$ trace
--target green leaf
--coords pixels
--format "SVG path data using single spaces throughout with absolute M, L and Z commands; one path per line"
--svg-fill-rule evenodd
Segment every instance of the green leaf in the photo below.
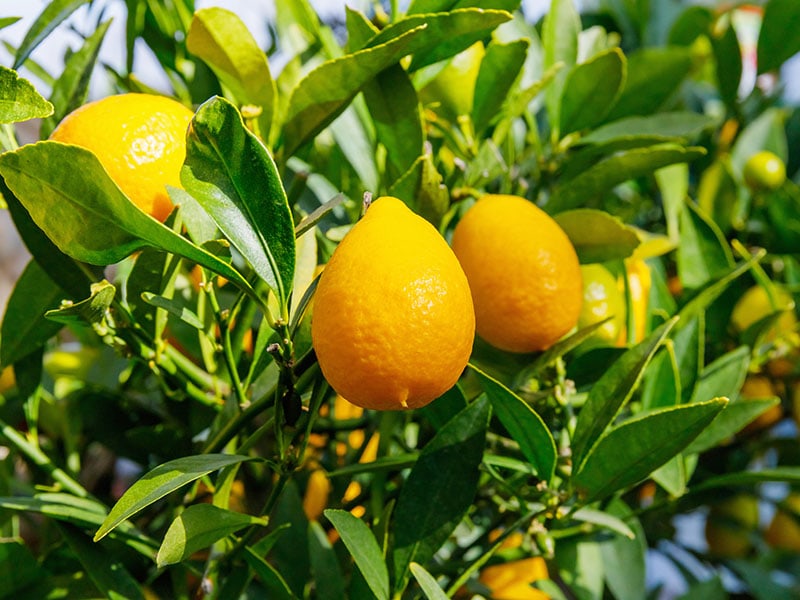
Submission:
M 33 220 L 62 251 L 77 260 L 103 266 L 118 262 L 136 250 L 148 245 L 169 251 L 201 264 L 232 281 L 250 294 L 254 293 L 242 275 L 217 257 L 193 244 L 143 212 L 131 202 L 110 178 L 94 154 L 82 148 L 53 141 L 43 141 L 0 155 L 0 171 L 7 185 L 29 212 Z
M 530 44 L 525 38 L 505 44 L 495 42 L 488 45 L 480 67 L 475 85 L 472 112 L 472 121 L 475 132 L 478 136 L 500 116 L 503 103 L 507 101 L 507 96 L 517 80 L 525 62 Z
M 713 421 L 711 425 L 698 436 L 685 450 L 685 454 L 700 453 L 715 447 L 728 440 L 748 424 L 774 406 L 780 404 L 780 399 L 776 397 L 770 398 L 739 398 L 730 402 L 725 410 Z
M 635 231 L 628 227 L 619 219 L 602 210 L 590 209 L 573 209 L 556 215 L 555 220 L 568 236 L 574 247 L 582 264 L 594 263 L 626 258 L 632 255 L 635 248 L 641 243 Z
M 771 107 L 765 110 L 745 127 L 738 136 L 731 151 L 730 159 L 734 174 L 741 178 L 743 175 L 744 165 L 753 154 L 762 150 L 768 150 L 774 153 L 786 162 L 788 158 L 788 145 L 786 133 L 786 115 L 783 108 Z
M 427 153 L 418 158 L 407 172 L 402 175 L 390 188 L 389 194 L 402 200 L 415 212 L 437 226 L 449 206 L 450 197 L 447 189 L 443 183 L 443 179 L 436 167 L 431 154 Z
M 273 160 L 259 139 L 246 129 L 239 111 L 225 99 L 215 97 L 201 105 L 191 122 L 187 139 L 187 155 L 181 174 L 181 180 L 186 190 L 195 197 L 212 217 L 219 228 L 248 261 L 256 272 L 276 293 L 284 310 L 291 292 L 295 266 L 295 241 L 293 221 L 284 189 Z
M 156 557 L 156 561 L 159 568 L 185 560 L 196 552 L 205 548 L 245 527 L 252 525 L 267 525 L 267 519 L 230 511 L 211 504 L 197 504 L 188 507 L 170 524 Z
M 600 545 L 603 562 L 605 569 L 606 581 L 616 600 L 637 600 L 641 598 L 642 590 L 646 589 L 646 555 L 648 548 L 645 532 L 641 524 L 628 506 L 621 500 L 615 499 L 609 506 L 604 514 L 630 524 L 631 535 L 627 535 L 621 532 Z
M 703 214 L 695 204 L 687 202 L 680 216 L 680 243 L 677 249 L 677 257 L 678 271 L 682 284 L 687 288 L 693 289 L 701 287 L 724 272 L 734 264 L 731 251 L 723 235 L 716 224 Z
M 45 318 L 64 324 L 79 324 L 86 323 L 90 324 L 101 323 L 104 319 L 116 295 L 116 287 L 104 279 L 103 281 L 90 285 L 90 297 L 76 303 L 68 302 L 62 302 L 57 309 L 50 310 L 45 313 Z
M 98 541 L 123 522 L 153 503 L 185 485 L 221 468 L 251 459 L 243 456 L 219 454 L 205 454 L 186 457 L 170 461 L 155 468 L 142 477 L 127 490 L 114 506 L 95 534 L 94 540 Z
M 43 98 L 29 81 L 19 76 L 16 71 L 0 65 L 0 123 L 12 123 L 24 121 L 34 118 L 44 118 L 52 114 L 54 109 L 52 104 Z
M 448 538 L 470 507 L 478 487 L 479 466 L 483 455 L 490 410 L 489 402 L 484 397 L 469 405 L 448 422 L 424 447 L 401 490 L 394 514 L 394 557 L 395 589 L 402 589 L 408 577 L 410 562 L 426 563 Z
M 579 469 L 592 452 L 593 447 L 606 429 L 611 424 L 635 391 L 647 366 L 675 323 L 674 319 L 665 323 L 647 337 L 644 341 L 628 350 L 618 359 L 611 366 L 591 388 L 587 399 L 578 416 L 572 443 L 573 464 Z
M 380 547 L 373 534 L 365 523 L 347 511 L 335 509 L 326 509 L 323 514 L 334 526 L 348 550 L 353 557 L 356 565 L 378 600 L 388 600 L 390 596 L 388 570 Z
M 3 598 L 24 598 L 29 591 L 25 589 L 48 577 L 47 573 L 38 562 L 24 542 L 20 540 L 6 539 L 0 542 L 0 581 L 3 581 Z
M 66 541 L 72 553 L 80 562 L 89 577 L 104 597 L 115 599 L 138 600 L 144 600 L 144 593 L 138 583 L 115 554 L 91 542 L 82 531 L 68 524 L 60 524 L 59 530 Z
M 13 68 L 18 69 L 30 55 L 33 50 L 56 28 L 81 6 L 87 4 L 89 0 L 54 0 L 49 2 L 30 27 L 18 48 L 15 57 Z
M 713 50 L 716 61 L 715 73 L 717 78 L 720 97 L 728 108 L 732 110 L 736 108 L 740 83 L 742 76 L 742 54 L 735 29 L 730 21 L 722 28 L 723 19 L 719 19 L 720 27 L 715 27 L 711 37 Z
M 425 13 L 442 12 L 462 8 L 477 6 L 488 9 L 494 9 L 512 11 L 519 8 L 520 0 L 412 0 L 407 11 L 409 15 L 414 14 Z
M 718 358 L 703 370 L 696 384 L 691 398 L 692 402 L 701 401 L 716 397 L 735 398 L 744 383 L 750 361 L 750 348 L 742 346 Z
M 722 488 L 728 488 L 732 486 L 747 486 L 760 483 L 769 482 L 783 482 L 793 484 L 800 484 L 800 467 L 792 466 L 787 467 L 779 467 L 755 471 L 751 471 L 732 473 L 710 478 L 691 488 L 691 492 L 697 492 L 703 490 Z
M 699 37 L 708 33 L 712 25 L 714 18 L 712 11 L 708 8 L 704 6 L 688 6 L 675 20 L 671 27 L 668 38 L 668 45 L 676 45 L 689 46 Z
M 387 169 L 391 167 L 395 179 L 408 170 L 422 153 L 424 133 L 417 94 L 406 71 L 398 65 L 393 65 L 379 73 L 375 80 L 364 87 L 364 97 L 376 130 L 376 140 L 386 148 L 387 158 Z
M 675 144 L 666 143 L 620 152 L 613 155 L 592 166 L 572 179 L 559 185 L 554 191 L 554 195 L 546 206 L 547 210 L 552 214 L 586 205 L 596 200 L 609 190 L 619 184 L 638 177 L 650 174 L 664 166 L 691 161 L 706 154 L 706 150 L 701 147 L 686 147 Z
M 499 25 L 511 19 L 512 15 L 505 11 L 480 8 L 461 8 L 446 12 L 410 15 L 387 26 L 367 42 L 369 47 L 374 47 L 379 44 L 383 44 L 394 38 L 404 35 L 408 31 L 423 28 L 421 33 L 415 37 L 408 49 L 407 54 L 413 54 L 413 58 L 408 68 L 409 73 L 453 56 L 485 37 Z
M 212 70 L 240 105 L 252 105 L 260 108 L 261 112 L 256 119 L 259 125 L 261 139 L 268 141 L 273 121 L 276 90 L 265 53 L 261 49 L 245 24 L 234 12 L 218 7 L 211 7 L 198 10 L 194 13 L 186 41 L 188 51 L 202 59 Z
M 619 119 L 597 128 L 581 138 L 577 144 L 596 145 L 603 145 L 615 143 L 639 141 L 641 145 L 680 140 L 689 140 L 694 138 L 704 131 L 713 128 L 718 121 L 714 117 L 690 112 L 665 112 L 644 116 L 636 116 Z
M 365 189 L 372 190 L 379 190 L 379 181 L 378 166 L 376 162 L 376 145 L 366 111 L 361 109 L 362 99 L 358 98 L 348 107 L 329 125 L 329 130 L 333 137 L 338 150 L 352 167 L 358 180 Z
M 244 557 L 249 567 L 257 575 L 268 592 L 270 598 L 276 598 L 279 600 L 295 600 L 296 596 L 292 592 L 289 586 L 279 571 L 272 565 L 265 560 L 264 554 L 255 552 L 250 546 L 245 548 Z
M 431 574 L 417 563 L 413 562 L 410 565 L 410 570 L 428 600 L 448 600 L 448 596 L 442 589 Z
M 566 585 L 567 589 L 575 591 L 574 596 L 575 600 L 595 600 L 603 597 L 605 572 L 601 551 L 601 543 L 585 536 L 572 536 L 558 541 L 558 549 L 554 557 L 554 562 L 557 567 L 561 585 Z M 561 593 L 559 586 L 555 586 L 557 593 Z
M 607 431 L 592 449 L 571 482 L 586 502 L 607 497 L 616 491 L 624 489 L 644 479 L 660 466 L 679 453 L 707 427 L 726 406 L 728 399 L 719 398 L 704 402 L 663 409 L 635 417 Z
M 561 62 L 565 67 L 556 73 L 552 81 L 545 90 L 545 101 L 548 117 L 554 140 L 560 137 L 557 128 L 561 122 L 560 111 L 567 78 L 573 66 L 577 63 L 578 51 L 578 36 L 581 29 L 580 17 L 573 0 L 552 0 L 542 26 L 542 41 L 544 50 L 543 67 L 548 70 Z
M 18 496 L 0 497 L 0 505 L 3 509 L 24 512 L 35 512 L 57 520 L 67 522 L 77 526 L 98 526 L 106 516 L 107 512 L 105 507 L 97 501 L 85 498 L 80 498 L 64 493 L 40 493 L 33 497 Z
M 607 122 L 635 115 L 649 115 L 656 112 L 675 94 L 690 71 L 692 64 L 691 49 L 684 47 L 641 48 L 628 55 L 628 66 L 626 82 L 620 97 L 606 119 Z
M 539 478 L 549 482 L 554 474 L 557 457 L 557 448 L 552 435 L 541 417 L 526 403 L 506 387 L 482 371 L 473 366 L 472 370 L 478 377 L 482 388 L 490 400 L 493 410 L 513 440 L 519 444 L 522 453 L 535 469 Z
M 291 94 L 283 132 L 283 155 L 288 158 L 329 124 L 345 109 L 355 95 L 379 73 L 407 54 L 411 43 L 426 27 L 420 26 L 380 44 L 325 62 L 310 72 L 300 81 Z
M 90 79 L 98 58 L 101 45 L 111 23 L 110 19 L 97 28 L 86 40 L 81 48 L 69 56 L 65 63 L 63 71 L 53 85 L 50 100 L 56 111 L 41 123 L 40 138 L 48 138 L 56 126 L 65 116 L 85 103 L 88 95 Z
M 777 69 L 788 59 L 800 50 L 800 32 L 795 25 L 800 17 L 800 5 L 792 0 L 771 0 L 765 4 L 757 48 L 757 57 L 758 75 Z
M 563 136 L 572 132 L 590 128 L 602 122 L 615 103 L 622 89 L 626 75 L 626 59 L 620 48 L 612 48 L 594 56 L 588 61 L 574 67 L 566 77 L 560 111 L 560 135 Z
M 64 296 L 63 292 L 49 277 L 35 261 L 31 260 L 17 280 L 9 297 L 0 330 L 0 365 L 11 365 L 41 348 L 61 329 L 62 325 L 46 319 L 44 315 L 49 310 L 57 308 Z
M 309 554 L 311 562 L 311 570 L 316 586 L 316 597 L 320 600 L 346 600 L 344 579 L 339 565 L 338 558 L 325 531 L 318 522 L 312 520 L 309 524 Z
M 626 524 L 624 520 L 608 512 L 585 507 L 576 511 L 571 515 L 575 520 L 586 523 L 594 524 L 614 532 L 630 540 L 634 540 L 636 536 L 632 529 Z

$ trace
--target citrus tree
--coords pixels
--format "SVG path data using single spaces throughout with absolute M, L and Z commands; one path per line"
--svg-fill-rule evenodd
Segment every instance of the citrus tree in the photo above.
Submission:
M 0 529 L 0 598 L 352 598 L 637 599 L 684 592 L 686 598 L 792 598 L 800 592 L 797 420 L 800 407 L 796 298 L 800 292 L 800 191 L 794 182 L 799 114 L 783 93 L 782 65 L 800 48 L 800 7 L 792 0 L 715 9 L 677 4 L 600 2 L 596 11 L 579 14 L 573 0 L 553 0 L 541 23 L 527 21 L 518 0 L 365 3 L 335 24 L 322 23 L 306 0 L 277 0 L 270 49 L 258 47 L 252 25 L 224 8 L 194 9 L 192 0 L 126 2 L 127 67 L 102 71 L 117 94 L 87 103 L 88 89 L 109 24 L 100 1 L 92 4 L 82 44 L 66 55 L 62 72 L 50 75 L 35 62 L 35 48 L 86 2 L 53 0 L 46 5 L 0 72 L 0 193 L 31 260 L 14 287 L 0 327 Z M 172 87 L 168 98 L 142 84 L 132 50 L 149 46 Z M 38 119 L 41 142 L 19 145 L 16 124 Z

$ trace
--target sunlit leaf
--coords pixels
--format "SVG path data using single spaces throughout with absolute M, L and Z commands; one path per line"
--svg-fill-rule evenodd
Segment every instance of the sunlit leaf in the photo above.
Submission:
M 14 61 L 13 68 L 18 69 L 30 55 L 33 50 L 55 29 L 75 11 L 83 5 L 87 4 L 90 0 L 54 0 L 48 3 L 32 24 L 19 46 Z
M 561 121 L 560 112 L 563 92 L 569 72 L 576 63 L 578 55 L 578 35 L 581 29 L 580 16 L 573 0 L 553 0 L 543 22 L 542 31 L 542 41 L 544 49 L 544 68 L 550 68 L 560 63 L 564 65 L 563 69 L 556 73 L 552 81 L 545 90 L 545 101 L 549 121 L 555 137 L 559 137 L 557 129 Z
M 589 128 L 601 122 L 610 111 L 616 101 L 624 83 L 626 75 L 626 63 L 625 56 L 619 48 L 612 48 L 596 55 L 589 60 L 574 67 L 566 78 L 560 110 L 560 136 Z
M 568 236 L 574 247 L 582 264 L 602 262 L 629 257 L 640 243 L 639 239 L 635 231 L 623 224 L 621 220 L 604 211 L 593 209 L 575 209 L 556 214 L 555 220 Z
M 44 118 L 53 113 L 53 105 L 43 98 L 29 81 L 19 76 L 16 71 L 0 65 L 0 123 L 12 123 L 24 121 L 34 118 Z

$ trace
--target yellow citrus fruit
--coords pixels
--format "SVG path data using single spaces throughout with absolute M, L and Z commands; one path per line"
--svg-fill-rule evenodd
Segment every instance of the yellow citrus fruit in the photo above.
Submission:
M 578 321 L 578 329 L 583 328 L 612 317 L 609 321 L 596 330 L 591 339 L 592 342 L 612 345 L 616 343 L 622 330 L 624 329 L 626 312 L 624 295 L 619 288 L 617 281 L 610 271 L 600 264 L 581 265 L 581 270 L 583 285 L 583 301 Z
M 465 367 L 471 353 L 474 336 L 475 317 L 467 280 L 456 258 L 437 230 L 395 197 L 382 197 L 373 202 L 362 219 L 347 234 L 336 249 L 321 276 L 316 290 L 312 318 L 312 340 L 322 372 L 334 390 L 353 404 L 366 408 L 384 410 L 418 408 L 435 399 L 454 385 Z
M 491 593 L 490 597 L 494 600 L 545 600 L 550 597 L 541 591 L 531 587 L 531 583 L 549 577 L 546 563 L 542 557 L 531 557 L 486 567 L 480 572 L 479 580 Z
M 15 374 L 12 366 L 4 367 L 0 372 L 0 395 L 14 388 L 16 384 Z
M 772 547 L 800 554 L 800 492 L 791 492 L 785 500 L 783 507 L 779 506 L 765 533 L 765 540 Z
M 722 558 L 740 558 L 746 556 L 752 548 L 752 542 L 751 537 L 758 525 L 758 502 L 755 497 L 744 494 L 739 494 L 712 505 L 704 529 L 710 555 Z
M 185 135 L 193 113 L 179 102 L 166 97 L 150 94 L 130 93 L 111 96 L 86 104 L 66 116 L 52 133 L 50 139 L 80 146 L 92 151 L 121 190 L 143 211 L 162 221 L 167 217 L 173 207 L 165 186 L 180 187 L 180 172 L 185 156 Z
M 772 398 L 778 396 L 778 392 L 770 378 L 762 375 L 749 375 L 745 381 L 740 391 L 740 397 L 747 399 L 761 399 Z M 745 435 L 752 434 L 770 427 L 783 418 L 783 409 L 780 403 L 771 406 L 743 428 L 741 433 Z
M 781 187 L 786 179 L 786 170 L 785 165 L 782 159 L 770 151 L 760 151 L 749 157 L 744 166 L 743 174 L 745 181 L 750 188 L 754 190 L 764 190 L 773 191 Z
M 310 520 L 318 520 L 327 506 L 332 486 L 324 470 L 318 468 L 311 471 L 308 480 L 305 493 L 303 499 L 303 510 L 306 516 Z
M 466 212 L 454 230 L 452 246 L 467 275 L 475 307 L 477 333 L 494 347 L 513 352 L 528 352 L 545 350 L 567 333 L 577 324 L 583 297 L 580 266 L 574 247 L 560 226 L 546 213 L 524 198 L 508 195 L 486 195 Z
M 630 259 L 625 261 L 625 265 L 629 291 L 631 299 L 631 309 L 634 327 L 633 343 L 637 343 L 643 340 L 647 332 L 647 316 L 650 290 L 652 286 L 652 277 L 650 269 L 645 260 L 641 259 Z M 624 345 L 627 341 L 627 327 L 624 327 L 618 341 L 618 345 Z M 625 282 L 620 279 L 619 284 L 620 289 L 624 290 Z
M 775 286 L 772 301 L 764 287 L 755 285 L 744 292 L 735 305 L 731 314 L 731 322 L 735 329 L 740 332 L 744 331 L 762 319 L 777 312 L 781 313 L 777 320 L 771 327 L 765 335 L 767 340 L 772 340 L 792 332 L 797 324 L 797 318 L 794 311 L 794 302 L 789 292 L 780 287 Z

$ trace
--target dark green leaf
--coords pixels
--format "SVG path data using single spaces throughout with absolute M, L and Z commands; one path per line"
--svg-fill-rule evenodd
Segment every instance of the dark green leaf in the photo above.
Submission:
M 44 315 L 49 310 L 57 308 L 64 297 L 63 291 L 49 277 L 35 261 L 31 260 L 16 282 L 8 300 L 0 332 L 0 365 L 11 365 L 39 349 L 61 329 L 62 325 L 46 319 Z
M 355 95 L 379 73 L 408 53 L 410 44 L 426 27 L 420 26 L 386 42 L 324 63 L 306 75 L 292 92 L 283 131 L 283 154 L 288 158 L 335 119 L 347 106 Z
M 461 8 L 474 7 L 512 11 L 518 8 L 520 4 L 520 0 L 412 0 L 407 11 L 409 15 L 414 14 L 440 12 Z
M 345 600 L 345 582 L 339 564 L 337 556 L 325 531 L 318 522 L 312 520 L 309 524 L 309 552 L 311 563 L 311 571 L 315 582 L 316 596 L 319 600 Z
M 620 519 L 625 519 L 630 525 L 632 535 L 615 535 L 608 541 L 601 543 L 601 550 L 606 576 L 606 581 L 616 600 L 637 600 L 641 598 L 642 590 L 646 589 L 646 555 L 648 548 L 647 539 L 643 527 L 627 505 L 617 499 L 612 502 L 608 509 L 610 515 Z
M 387 158 L 387 169 L 391 167 L 394 179 L 409 170 L 423 150 L 423 128 L 417 94 L 406 71 L 398 65 L 393 65 L 379 73 L 375 80 L 364 87 L 364 96 L 376 129 L 376 140 L 386 148 Z
M 418 563 L 412 562 L 410 565 L 410 570 L 428 600 L 448 600 L 449 597 L 441 588 L 434 577 Z
M 449 205 L 449 194 L 447 189 L 443 184 L 441 175 L 436 168 L 431 154 L 426 154 L 418 157 L 409 170 L 400 177 L 392 186 L 389 191 L 390 194 L 402 200 L 415 212 L 419 214 L 437 226 Z
M 2 598 L 24 598 L 27 592 L 25 588 L 34 584 L 38 581 L 47 577 L 47 573 L 38 563 L 36 559 L 23 541 L 7 539 L 0 542 L 0 580 L 3 584 Z
M 201 330 L 205 330 L 205 325 L 195 313 L 178 301 L 148 292 L 142 293 L 142 299 L 148 304 L 164 309 L 168 312 L 195 329 Z
M 266 519 L 227 510 L 211 504 L 202 503 L 187 507 L 169 526 L 155 560 L 159 568 L 186 560 L 194 553 L 205 548 L 245 527 L 252 525 L 267 525 Z
M 110 552 L 95 544 L 81 531 L 75 527 L 67 524 L 61 524 L 59 528 L 70 549 L 80 562 L 89 577 L 103 595 L 108 598 L 116 598 L 130 600 L 144 600 L 144 593 L 138 583 L 114 553 Z
M 796 600 L 798 593 L 798 587 L 796 579 L 792 583 L 780 581 L 776 576 L 774 567 L 765 561 L 766 564 L 744 559 L 735 559 L 730 561 L 731 569 L 744 580 L 745 584 L 755 600 Z
M 699 37 L 706 34 L 710 30 L 714 17 L 711 10 L 704 6 L 688 6 L 675 21 L 670 30 L 667 44 L 676 45 L 689 46 Z
M 555 189 L 553 196 L 545 208 L 552 214 L 590 204 L 616 185 L 641 176 L 650 174 L 664 166 L 691 161 L 707 153 L 703 147 L 686 147 L 675 144 L 660 144 L 652 146 L 625 151 L 613 155 L 601 161 Z
M 378 600 L 388 600 L 390 596 L 388 570 L 380 547 L 373 534 L 364 522 L 344 510 L 326 509 L 324 514 L 337 530 L 349 552 L 353 557 L 356 565 Z
M 491 125 L 498 116 L 511 88 L 517 80 L 527 57 L 530 41 L 521 39 L 507 44 L 493 43 L 489 45 L 483 58 L 475 85 L 472 112 L 472 118 L 474 130 L 478 135 Z
M 639 238 L 634 230 L 624 225 L 621 220 L 604 211 L 593 209 L 576 209 L 556 214 L 555 220 L 568 236 L 574 247 L 582 264 L 602 262 L 629 257 L 640 243 Z
M 677 249 L 677 260 L 679 276 L 683 285 L 687 288 L 693 289 L 701 287 L 724 272 L 734 264 L 731 251 L 723 235 L 715 223 L 700 211 L 698 207 L 691 202 L 687 202 L 680 216 L 680 235 L 681 241 Z
M 116 295 L 116 287 L 104 279 L 103 281 L 90 285 L 90 297 L 76 303 L 68 302 L 62 302 L 59 308 L 47 311 L 44 316 L 53 321 L 64 324 L 78 324 L 82 323 L 93 324 L 102 322 Z
M 600 543 L 587 536 L 571 536 L 559 541 L 558 550 L 555 554 L 554 559 L 562 585 L 566 584 L 570 590 L 576 590 L 575 599 L 580 600 L 595 600 L 603 597 L 604 579 L 604 567 Z M 560 595 L 560 588 L 556 585 L 556 589 Z
M 129 488 L 114 506 L 94 536 L 95 541 L 100 540 L 120 524 L 148 506 L 181 487 L 214 471 L 249 459 L 243 456 L 219 454 L 208 454 L 191 456 L 170 461 L 159 466 L 148 472 Z
M 469 405 L 437 432 L 424 448 L 401 490 L 394 515 L 394 550 L 393 557 L 396 589 L 402 589 L 408 577 L 410 562 L 427 562 L 447 539 L 471 505 L 478 486 L 478 466 L 482 459 L 489 416 L 489 402 L 483 397 Z
M 259 107 L 261 111 L 257 119 L 260 137 L 264 140 L 268 140 L 273 120 L 276 90 L 266 57 L 247 27 L 235 13 L 221 7 L 208 7 L 194 13 L 186 41 L 188 50 L 208 64 L 220 80 L 231 92 L 240 105 L 250 105 Z
M 519 444 L 521 452 L 533 466 L 539 478 L 545 481 L 550 481 L 554 474 L 557 457 L 557 448 L 551 433 L 542 419 L 532 408 L 505 386 L 473 366 L 472 371 L 478 376 L 481 386 L 488 397 L 495 413 L 514 441 Z
M 742 75 L 742 56 L 736 31 L 731 22 L 719 32 L 715 26 L 712 38 L 712 45 L 716 62 L 716 72 L 720 97 L 730 109 L 734 109 L 737 104 L 739 87 Z
M 549 123 L 555 139 L 559 137 L 557 128 L 561 121 L 560 112 L 564 87 L 569 73 L 577 61 L 578 53 L 578 35 L 581 30 L 581 24 L 580 17 L 573 0 L 552 0 L 549 10 L 544 19 L 542 30 L 542 41 L 544 52 L 544 69 L 554 68 L 560 62 L 565 67 L 556 73 L 552 81 L 545 90 L 545 101 Z
M 778 397 L 757 399 L 745 398 L 739 398 L 730 402 L 725 410 L 713 421 L 711 425 L 698 436 L 685 450 L 685 454 L 700 453 L 716 446 L 729 439 L 749 423 L 753 421 L 772 407 L 781 403 Z
M 643 117 L 637 116 L 620 119 L 607 124 L 595 129 L 579 140 L 579 144 L 603 145 L 622 142 L 641 141 L 642 145 L 673 141 L 677 139 L 688 140 L 696 137 L 702 132 L 715 126 L 718 120 L 710 116 L 689 112 L 664 112 Z
M 88 526 L 98 526 L 106 516 L 107 512 L 105 507 L 96 501 L 84 498 L 80 498 L 64 493 L 40 493 L 33 497 L 18 496 L 6 497 L 0 497 L 0 508 L 22 512 L 32 512 L 39 513 L 48 517 L 83 527 Z
M 295 600 L 296 596 L 292 592 L 287 583 L 279 571 L 272 565 L 266 561 L 262 554 L 254 552 L 250 547 L 246 547 L 244 557 L 251 570 L 258 575 L 262 583 L 269 593 L 269 598 L 275 598 L 279 600 Z
M 291 292 L 295 266 L 295 242 L 293 221 L 284 189 L 275 165 L 266 148 L 245 126 L 237 109 L 227 101 L 217 97 L 207 101 L 198 109 L 191 123 L 187 137 L 187 156 L 181 175 L 183 185 L 201 204 L 239 251 L 250 263 L 256 272 L 276 293 L 284 309 Z
M 667 100 L 676 93 L 692 66 L 691 49 L 683 47 L 663 47 L 661 48 L 643 48 L 628 55 L 628 66 L 626 82 L 622 92 L 617 102 L 606 119 L 609 122 L 626 117 L 637 115 L 648 115 L 654 113 L 665 104 Z
M 596 55 L 589 60 L 574 67 L 566 77 L 560 111 L 560 135 L 563 136 L 572 132 L 590 128 L 601 122 L 610 111 L 618 98 L 626 77 L 626 63 L 625 56 L 619 48 L 612 48 Z
M 684 594 L 680 596 L 677 600 L 729 600 L 730 597 L 723 584 L 719 575 L 716 575 L 711 578 L 691 585 L 688 591 Z
M 12 123 L 24 121 L 34 118 L 43 118 L 52 114 L 54 110 L 52 104 L 43 98 L 29 81 L 18 76 L 17 72 L 6 67 L 0 66 L 0 123 Z
M 572 445 L 573 463 L 579 470 L 582 464 L 592 452 L 592 448 L 606 429 L 611 424 L 635 391 L 649 362 L 675 323 L 674 319 L 664 324 L 648 336 L 644 341 L 625 352 L 602 376 L 591 388 L 586 402 L 578 415 Z
M 78 51 L 71 54 L 65 63 L 63 71 L 54 84 L 50 98 L 55 110 L 53 114 L 42 122 L 40 137 L 44 138 L 48 137 L 56 126 L 66 115 L 82 105 L 86 102 L 92 72 L 96 64 L 102 42 L 112 20 L 108 20 L 97 28 Z
M 593 447 L 573 479 L 573 484 L 586 502 L 596 499 L 604 498 L 618 490 L 624 489 L 644 479 L 656 469 L 682 450 L 703 431 L 726 406 L 727 399 L 716 399 L 705 402 L 658 410 L 629 420 L 607 431 Z
M 31 53 L 46 37 L 75 11 L 83 5 L 87 4 L 89 0 L 54 0 L 49 2 L 30 27 L 17 50 L 13 66 L 17 70 L 25 61 Z
M 697 485 L 691 488 L 694 493 L 703 490 L 722 488 L 728 488 L 732 486 L 747 486 L 759 483 L 768 482 L 783 482 L 796 485 L 800 483 L 800 467 L 792 466 L 775 468 L 726 474 L 708 479 Z
M 422 32 L 414 38 L 406 53 L 414 55 L 411 63 L 408 68 L 410 72 L 454 56 L 485 37 L 488 33 L 499 25 L 511 19 L 512 15 L 505 11 L 480 8 L 464 8 L 440 13 L 410 15 L 387 26 L 367 42 L 370 48 L 385 43 L 404 34 L 408 31 L 423 27 Z
M 136 250 L 149 245 L 169 251 L 201 264 L 232 281 L 249 293 L 254 294 L 246 280 L 228 264 L 169 229 L 137 208 L 111 180 L 94 154 L 82 148 L 53 141 L 46 141 L 24 146 L 18 150 L 0 155 L 0 171 L 8 186 L 29 212 L 33 220 L 62 251 L 77 260 L 102 265 L 118 262 Z
M 757 59 L 758 73 L 760 74 L 777 69 L 788 59 L 800 50 L 800 30 L 796 27 L 800 14 L 800 5 L 793 0 L 770 0 L 765 6 L 757 47 Z
M 691 398 L 691 402 L 702 401 L 715 397 L 735 398 L 738 393 L 745 379 L 750 361 L 750 351 L 748 347 L 742 346 L 718 358 L 703 370 L 696 384 Z

